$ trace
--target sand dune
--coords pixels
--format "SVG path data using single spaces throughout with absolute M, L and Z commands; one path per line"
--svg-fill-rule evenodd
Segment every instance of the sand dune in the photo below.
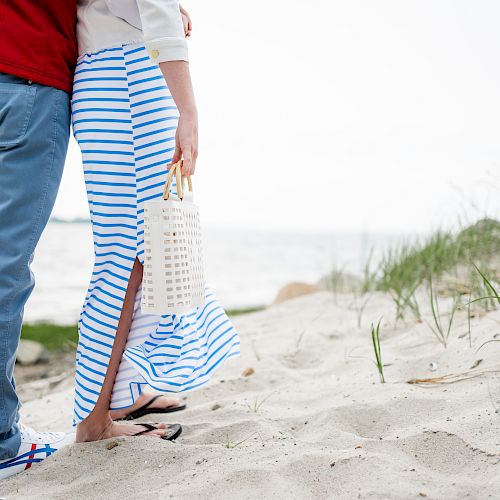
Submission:
M 409 379 L 465 372 L 481 357 L 476 373 L 498 364 L 499 344 L 490 344 L 476 353 L 477 347 L 500 331 L 500 310 L 472 319 L 472 349 L 467 338 L 466 314 L 459 311 L 447 350 L 440 345 L 424 323 L 393 324 L 394 308 L 388 296 L 374 295 L 363 314 L 361 328 L 357 328 L 357 313 L 352 307 L 352 296 L 321 292 L 289 301 L 261 312 L 239 317 L 235 320 L 242 337 L 243 356 L 219 372 L 208 389 L 187 396 L 188 410 L 174 417 L 184 425 L 184 434 L 175 444 L 149 438 L 118 439 L 111 447 L 109 442 L 72 445 L 22 475 L 7 479 L 0 487 L 0 495 L 8 498 L 87 499 L 91 498 L 268 499 L 365 498 L 396 499 L 417 498 L 500 498 L 500 416 L 494 409 L 500 406 L 500 371 L 450 384 L 423 386 L 406 384 Z M 22 410 L 27 423 L 41 429 L 69 429 L 71 414 L 71 380 L 66 380 L 51 394 L 28 402 Z M 370 322 L 382 319 L 382 351 L 387 383 L 381 385 L 372 360 Z M 241 374 L 250 367 L 255 373 L 245 377 Z M 431 372 L 430 363 L 438 364 Z

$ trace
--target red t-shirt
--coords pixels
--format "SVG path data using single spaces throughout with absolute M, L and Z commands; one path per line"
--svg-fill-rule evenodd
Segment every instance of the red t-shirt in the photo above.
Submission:
M 0 71 L 45 85 L 51 86 L 71 93 L 74 68 L 76 63 L 77 55 L 77 44 L 75 32 L 76 16 L 76 0 L 0 0 Z

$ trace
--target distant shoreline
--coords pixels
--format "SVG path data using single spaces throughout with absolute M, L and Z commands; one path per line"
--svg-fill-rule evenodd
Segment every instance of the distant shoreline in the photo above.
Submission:
M 207 230 L 213 231 L 246 233 L 250 232 L 264 234 L 271 234 L 285 237 L 290 236 L 294 237 L 298 235 L 302 236 L 321 237 L 374 237 L 391 238 L 403 240 L 410 238 L 414 238 L 425 237 L 430 232 L 418 231 L 411 232 L 391 231 L 372 231 L 364 230 L 354 231 L 315 229 L 299 229 L 295 230 L 278 228 L 264 228 L 243 226 L 239 227 L 231 225 L 229 226 L 221 226 L 210 224 L 207 225 L 202 223 L 203 228 Z M 55 216 L 49 219 L 49 223 L 62 224 L 72 224 L 91 223 L 90 218 L 80 217 L 70 219 L 66 219 Z

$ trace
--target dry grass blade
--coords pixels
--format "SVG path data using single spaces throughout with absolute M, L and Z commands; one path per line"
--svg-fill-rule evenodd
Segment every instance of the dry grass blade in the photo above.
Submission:
M 486 341 L 480 345 L 476 351 L 476 355 L 478 353 L 480 349 L 481 349 L 486 345 L 492 343 L 500 342 L 500 339 L 493 339 Z
M 453 383 L 478 377 L 484 375 L 488 373 L 493 373 L 500 372 L 500 365 L 498 365 L 493 367 L 485 368 L 478 370 L 471 370 L 464 372 L 456 374 L 449 374 L 437 377 L 418 379 L 411 379 L 405 382 L 409 384 L 422 385 L 430 385 L 449 384 Z
M 242 440 L 238 442 L 233 442 L 230 437 L 228 433 L 227 438 L 227 442 L 224 446 L 229 449 L 232 449 L 237 447 L 244 443 L 250 439 L 258 433 L 256 432 L 255 432 L 250 435 Z

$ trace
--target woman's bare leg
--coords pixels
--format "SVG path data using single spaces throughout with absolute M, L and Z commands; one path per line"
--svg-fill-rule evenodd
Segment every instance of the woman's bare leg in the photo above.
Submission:
M 97 401 L 93 410 L 85 420 L 77 425 L 76 442 L 94 441 L 124 435 L 132 435 L 141 430 L 137 425 L 113 422 L 109 411 L 111 398 L 116 377 L 130 330 L 134 311 L 135 297 L 142 280 L 143 266 L 136 257 L 131 273 L 116 333 L 110 358 L 104 381 Z M 148 435 L 163 436 L 164 430 L 151 431 Z M 163 424 L 158 427 L 165 428 Z

